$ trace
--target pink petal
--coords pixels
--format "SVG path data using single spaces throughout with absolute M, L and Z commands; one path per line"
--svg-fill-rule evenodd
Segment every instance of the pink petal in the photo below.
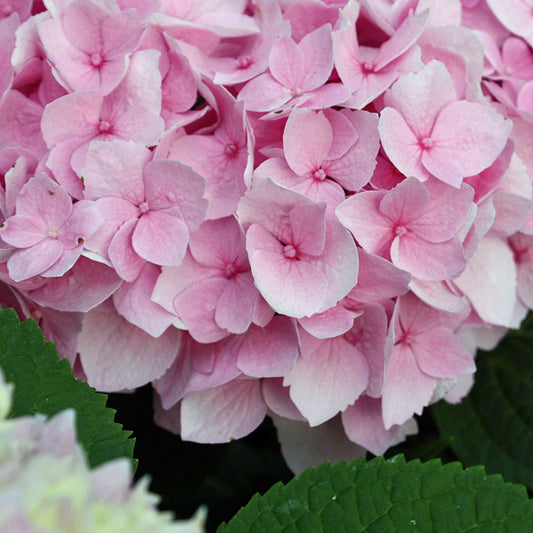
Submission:
M 383 148 L 391 161 L 401 173 L 407 176 L 414 176 L 423 182 L 429 177 L 429 173 L 424 167 L 420 161 L 423 153 L 419 138 L 416 135 L 410 128 L 399 111 L 393 108 L 388 107 L 382 110 L 378 128 Z
M 247 265 L 248 261 L 245 249 L 245 235 L 240 225 L 234 217 L 227 217 L 213 221 L 205 221 L 191 237 L 189 244 L 190 252 L 196 261 L 203 265 L 218 268 L 225 268 L 227 264 L 231 264 L 236 261 L 243 266 Z
M 501 115 L 487 105 L 464 101 L 450 103 L 439 115 L 431 135 L 433 146 L 422 153 L 422 163 L 434 176 L 443 181 L 458 187 L 463 177 L 474 175 L 489 167 L 504 148 L 512 128 L 512 122 Z
M 78 49 L 88 54 L 101 51 L 102 44 L 101 27 L 104 20 L 109 16 L 109 12 L 92 2 L 73 2 L 66 10 L 62 20 L 65 34 L 71 43 Z
M 343 225 L 350 230 L 360 245 L 368 252 L 383 256 L 388 256 L 388 252 L 393 239 L 393 225 L 391 221 L 383 216 L 380 211 L 379 206 L 385 194 L 377 191 L 365 191 L 350 197 L 337 207 L 336 212 L 338 218 Z
M 415 414 L 421 414 L 423 408 L 430 403 L 437 380 L 421 372 L 410 349 L 401 345 L 395 347 L 385 370 L 382 403 L 384 428 L 389 429 L 395 425 L 401 425 Z
M 293 244 L 297 247 L 299 252 L 314 256 L 318 256 L 322 254 L 324 250 L 326 237 L 326 206 L 324 203 L 293 207 L 289 214 L 289 220 L 293 236 Z
M 203 391 L 189 393 L 182 401 L 181 412 L 181 439 L 203 443 L 218 443 L 227 442 L 238 439 L 252 432 L 263 420 L 266 413 L 266 406 L 261 394 L 261 384 L 259 380 L 250 380 L 242 379 L 233 381 L 225 385 Z
M 113 303 L 118 313 L 130 323 L 140 328 L 153 337 L 160 337 L 175 320 L 176 316 L 166 311 L 157 304 L 150 300 L 156 280 L 160 273 L 160 269 L 154 265 L 147 263 L 144 266 L 138 277 L 131 283 L 123 283 L 113 295 Z
M 283 35 L 273 44 L 269 57 L 269 65 L 270 71 L 273 77 L 280 85 L 289 89 L 302 89 L 305 82 L 306 74 L 306 64 L 303 50 L 291 39 L 287 36 Z M 321 85 L 325 80 L 317 85 Z
M 348 440 L 339 417 L 332 419 L 317 427 L 310 427 L 308 423 L 285 419 L 277 416 L 272 416 L 277 430 L 283 456 L 289 467 L 295 474 L 299 474 L 311 466 L 317 467 L 327 461 L 333 464 L 343 461 L 351 462 L 357 457 L 365 455 L 366 450 Z
M 289 387 L 283 387 L 283 378 L 272 378 L 262 380 L 262 394 L 269 410 L 279 416 L 293 420 L 303 421 L 307 424 L 305 419 L 298 410 L 290 398 L 289 393 Z
M 257 111 L 268 112 L 280 107 L 287 102 L 292 99 L 292 94 L 286 90 L 284 86 L 274 79 L 270 73 L 262 74 L 251 80 L 242 88 L 238 95 L 238 100 L 244 101 L 246 110 L 249 111 Z
M 12 280 L 17 282 L 25 280 L 42 273 L 56 262 L 60 258 L 63 251 L 63 247 L 59 241 L 52 239 L 46 239 L 29 248 L 16 250 L 10 257 L 7 263 L 9 274 Z
M 461 275 L 454 280 L 455 285 L 468 297 L 475 310 L 484 321 L 499 326 L 510 327 L 516 302 L 516 267 L 511 249 L 504 241 L 495 238 L 485 237 L 479 244 L 474 254 L 469 260 L 467 267 Z
M 431 243 L 422 239 L 413 233 L 408 233 L 400 237 L 395 238 L 391 246 L 391 254 L 392 262 L 401 269 L 411 272 L 413 276 L 425 280 L 436 281 L 450 279 L 458 275 L 464 270 L 466 263 L 462 246 L 457 237 L 441 243 Z
M 217 306 L 215 314 L 215 322 L 222 328 L 232 333 L 238 334 L 243 333 L 247 330 L 252 321 L 256 304 L 260 296 L 254 284 L 253 278 L 250 272 L 244 272 L 236 275 L 227 281 L 226 285 L 217 302 Z
M 280 377 L 286 375 L 294 368 L 294 364 L 299 352 L 299 343 L 297 330 L 294 321 L 286 317 L 275 316 L 264 329 L 253 325 L 245 335 L 244 341 L 239 351 L 237 366 L 243 373 L 253 377 Z
M 98 390 L 110 392 L 136 388 L 160 377 L 172 363 L 176 357 L 179 345 L 180 332 L 173 327 L 157 339 L 148 335 L 142 330 L 132 325 L 118 315 L 112 304 L 109 300 L 85 314 L 79 342 L 79 352 L 81 361 L 89 383 Z
M 309 316 L 320 310 L 326 296 L 327 280 L 323 273 L 316 267 L 304 261 L 294 260 L 284 257 L 282 244 L 260 225 L 252 224 L 247 233 L 247 249 L 250 255 L 250 263 L 255 282 L 257 287 L 265 299 L 278 313 L 296 317 Z
M 143 177 L 146 200 L 152 209 L 167 209 L 177 206 L 190 233 L 196 230 L 204 219 L 208 202 L 203 198 L 205 187 L 205 180 L 189 167 L 177 161 L 157 159 L 148 163 L 145 168 Z
M 302 53 L 303 65 L 305 80 L 301 88 L 307 91 L 313 90 L 325 84 L 331 73 L 333 66 L 333 53 L 332 28 L 328 23 L 303 37 L 298 46 Z M 295 88 L 299 86 L 285 85 L 291 88 Z
M 355 319 L 359 313 L 346 309 L 340 302 L 340 304 L 320 313 L 315 314 L 310 317 L 303 317 L 298 320 L 299 324 L 310 334 L 319 339 L 330 338 L 342 335 L 351 329 Z
M 301 337 L 301 343 L 302 356 L 297 359 L 294 370 L 284 378 L 284 385 L 290 385 L 290 397 L 303 415 L 307 418 L 311 426 L 316 426 L 328 420 L 354 402 L 365 389 L 368 382 L 368 366 L 366 360 L 357 349 L 342 338 L 319 340 L 312 338 L 309 334 L 302 332 Z
M 4 224 L 0 233 L 1 239 L 8 244 L 17 248 L 28 248 L 46 239 L 46 235 L 48 227 L 42 219 L 23 215 L 16 215 L 8 218 Z
M 320 112 L 307 111 L 294 109 L 291 113 L 285 127 L 283 138 L 285 157 L 290 167 L 296 174 L 301 175 L 319 170 L 331 147 L 333 138 L 333 130 L 327 118 Z M 308 135 L 302 135 L 302 131 L 310 132 Z
M 123 224 L 113 237 L 108 249 L 108 255 L 110 260 L 118 275 L 126 281 L 134 281 L 141 271 L 145 262 L 134 250 L 132 244 L 132 237 L 138 221 L 137 219 L 131 219 Z
M 425 332 L 418 334 L 411 346 L 412 351 L 421 370 L 426 374 L 437 378 L 450 379 L 455 379 L 462 375 L 474 373 L 476 368 L 472 355 L 465 347 L 454 332 L 450 329 L 443 327 L 436 327 Z
M 104 197 L 121 197 L 136 205 L 144 201 L 143 167 L 151 158 L 151 151 L 141 145 L 131 142 L 116 140 L 111 142 L 103 141 L 95 141 L 91 143 L 82 172 L 85 197 L 93 200 Z
M 396 109 L 412 132 L 415 138 L 419 140 L 429 137 L 432 133 L 433 126 L 440 112 L 448 105 L 457 99 L 453 81 L 444 64 L 438 61 L 432 60 L 418 72 L 404 75 L 386 95 L 385 104 Z
M 217 303 L 228 282 L 225 278 L 212 278 L 204 279 L 195 283 L 177 295 L 174 299 L 174 307 L 176 312 L 186 327 L 193 338 L 197 341 L 203 343 L 208 343 L 215 342 L 226 337 L 229 333 L 218 325 L 215 320 L 215 315 Z
M 131 244 L 136 253 L 145 260 L 158 265 L 171 266 L 177 266 L 183 258 L 187 247 L 189 233 L 184 221 L 174 216 L 161 211 L 148 211 L 140 217 L 133 231 Z
M 342 414 L 342 418 L 343 426 L 349 439 L 354 442 L 367 449 L 375 455 L 382 455 L 393 443 L 400 427 L 394 424 L 390 429 L 386 430 L 383 424 L 381 402 L 380 398 L 373 398 L 363 395 L 356 401 L 354 405 L 348 407 Z

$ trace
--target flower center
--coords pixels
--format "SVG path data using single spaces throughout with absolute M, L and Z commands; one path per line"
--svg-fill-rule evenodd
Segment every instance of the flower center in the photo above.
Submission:
M 232 143 L 227 144 L 224 149 L 224 152 L 228 157 L 235 158 L 239 150 L 239 148 L 237 144 L 232 142 Z
M 252 59 L 250 56 L 246 55 L 242 56 L 237 59 L 237 68 L 240 69 L 244 69 L 249 67 L 252 63 Z
M 372 62 L 370 61 L 364 61 L 361 66 L 362 68 L 363 73 L 366 74 L 370 73 L 374 71 L 374 66 Z
M 97 68 L 101 66 L 103 62 L 103 60 L 102 56 L 98 53 L 94 53 L 89 57 L 90 62 L 93 67 Z
M 291 91 L 291 93 L 293 97 L 297 97 L 301 96 L 304 92 L 301 88 L 296 88 Z
M 432 147 L 433 145 L 433 139 L 432 141 L 431 137 L 424 137 L 420 142 L 421 147 L 424 149 L 428 149 Z
M 227 264 L 225 268 L 225 272 L 224 272 L 227 279 L 229 279 L 233 278 L 237 271 L 236 268 L 232 262 L 231 264 Z
M 112 128 L 112 124 L 106 120 L 100 119 L 98 126 L 99 131 L 102 133 L 109 133 Z
M 326 173 L 323 168 L 318 168 L 320 169 L 315 170 L 313 174 L 314 178 L 318 180 L 323 181 L 326 177 Z
M 47 232 L 47 237 L 51 239 L 57 239 L 59 235 L 59 233 L 57 229 L 49 229 Z
M 401 236 L 407 233 L 407 229 L 403 226 L 401 225 L 399 225 L 395 227 L 394 232 L 396 236 Z
M 138 205 L 139 216 L 149 211 L 149 204 L 145 201 Z
M 296 258 L 297 254 L 297 252 L 296 248 L 292 245 L 288 244 L 289 245 L 284 245 L 283 253 L 285 258 L 292 259 Z

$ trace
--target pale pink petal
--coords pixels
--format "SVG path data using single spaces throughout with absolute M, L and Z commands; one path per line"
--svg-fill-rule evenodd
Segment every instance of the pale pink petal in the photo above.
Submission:
M 132 236 L 138 221 L 137 219 L 131 219 L 122 225 L 112 238 L 108 250 L 108 255 L 110 260 L 118 275 L 126 281 L 134 281 L 141 271 L 145 262 L 134 250 L 132 244 Z
M 281 316 L 275 316 L 264 329 L 253 325 L 246 334 L 238 356 L 238 367 L 243 373 L 253 377 L 275 377 L 287 375 L 294 367 L 294 363 L 299 353 L 299 343 L 297 330 L 294 320 Z
M 333 464 L 343 461 L 352 462 L 355 458 L 365 455 L 366 450 L 348 440 L 339 416 L 317 427 L 310 427 L 308 423 L 290 420 L 276 416 L 272 416 L 281 446 L 283 456 L 289 467 L 295 474 L 299 474 L 311 466 L 317 467 L 327 461 Z
M 85 314 L 79 342 L 79 352 L 81 361 L 89 383 L 98 390 L 110 392 L 136 388 L 162 376 L 175 359 L 179 346 L 180 332 L 173 327 L 158 338 L 153 338 L 118 315 L 112 304 L 109 300 Z
M 299 324 L 309 333 L 315 337 L 320 339 L 336 337 L 345 333 L 352 328 L 354 320 L 359 313 L 346 309 L 341 303 L 323 312 L 314 314 L 310 317 L 303 317 L 298 320 Z
M 66 35 L 70 42 L 80 50 L 88 54 L 101 51 L 102 45 L 101 25 L 105 19 L 109 16 L 109 12 L 92 2 L 72 2 L 66 10 L 62 19 L 62 25 Z
M 283 255 L 283 247 L 280 242 L 261 226 L 254 224 L 247 231 L 247 250 L 249 251 L 251 268 L 257 287 L 265 299 L 278 313 L 296 317 L 309 316 L 320 310 L 325 299 L 328 284 L 325 276 L 318 268 L 304 261 L 287 258 Z
M 407 347 L 400 345 L 395 347 L 386 367 L 383 389 L 382 406 L 384 427 L 388 429 L 395 425 L 401 425 L 415 414 L 421 414 L 424 407 L 428 405 L 435 389 L 437 380 L 421 372 L 411 350 Z
M 91 144 L 82 173 L 85 189 L 85 197 L 89 199 L 96 199 L 108 196 L 121 197 L 136 205 L 140 204 L 144 199 L 143 167 L 151 159 L 151 152 L 143 146 L 135 143 L 116 140 L 111 142 L 95 141 Z
M 183 258 L 187 247 L 189 233 L 184 221 L 174 216 L 161 211 L 148 211 L 139 218 L 132 235 L 132 246 L 136 253 L 145 260 L 158 265 L 171 266 L 177 266 Z
M 418 364 L 421 370 L 426 374 L 437 378 L 450 379 L 454 379 L 462 375 L 473 373 L 476 369 L 473 357 L 456 335 L 452 330 L 444 327 L 435 327 L 430 330 L 416 335 L 416 339 L 411 343 L 411 348 Z
M 417 73 L 406 74 L 392 87 L 385 97 L 385 105 L 395 108 L 417 139 L 421 140 L 431 135 L 434 123 L 441 111 L 448 105 L 457 99 L 453 81 L 444 64 L 438 61 L 432 60 Z
M 152 209 L 165 209 L 177 206 L 182 217 L 190 232 L 196 230 L 205 217 L 208 201 L 203 197 L 205 188 L 205 180 L 189 167 L 178 161 L 165 160 L 157 159 L 148 163 L 145 168 L 143 177 L 146 201 Z
M 461 243 L 457 237 L 440 243 L 432 243 L 424 240 L 413 233 L 408 233 L 400 237 L 395 238 L 392 243 L 390 252 L 393 263 L 398 267 L 411 273 L 415 277 L 425 280 L 434 281 L 450 279 L 460 274 L 466 266 L 466 261 Z
M 218 443 L 227 442 L 241 438 L 256 429 L 263 420 L 266 413 L 266 406 L 261 394 L 261 382 L 257 380 L 238 379 L 216 388 L 190 393 L 183 399 L 181 407 L 181 436 L 183 440 L 204 443 Z
M 274 79 L 284 87 L 290 90 L 299 88 L 302 91 L 305 81 L 306 75 L 306 67 L 310 67 L 305 62 L 305 58 L 303 50 L 292 39 L 287 36 L 283 35 L 273 44 L 269 57 L 269 63 L 270 71 Z M 322 84 L 320 82 L 317 86 Z
M 260 296 L 259 293 L 255 287 L 253 278 L 250 272 L 244 272 L 238 274 L 227 280 L 226 286 L 218 298 L 215 319 L 216 323 L 222 328 L 232 333 L 238 334 L 243 333 L 247 330 L 252 321 L 256 304 Z
M 303 415 L 308 419 L 310 426 L 316 426 L 330 419 L 355 401 L 367 386 L 369 373 L 366 360 L 358 350 L 341 337 L 333 339 L 321 340 L 315 339 L 306 333 L 301 332 L 301 344 L 302 356 L 297 359 L 294 370 L 284 378 L 283 385 L 290 385 L 290 397 Z
M 301 88 L 306 91 L 315 89 L 325 84 L 331 73 L 333 66 L 333 53 L 332 30 L 330 24 L 326 24 L 303 37 L 298 46 L 302 54 L 305 81 Z M 272 61 L 271 63 L 271 73 L 272 71 Z
M 365 191 L 350 197 L 337 207 L 336 212 L 338 218 L 343 225 L 350 230 L 360 245 L 370 253 L 387 257 L 389 253 L 390 246 L 394 237 L 393 230 L 393 223 L 382 215 L 379 208 L 380 203 L 384 196 L 384 193 L 376 191 Z
M 455 284 L 469 299 L 475 310 L 485 322 L 499 326 L 510 327 L 516 301 L 516 285 L 517 281 L 516 267 L 513 258 L 513 253 L 508 245 L 500 239 L 485 237 L 479 244 L 474 254 L 469 260 L 467 267 L 461 275 L 453 280 Z
M 51 239 L 46 239 L 29 248 L 16 250 L 10 257 L 7 263 L 9 274 L 12 280 L 17 282 L 28 279 L 41 273 L 51 266 L 60 258 L 63 251 L 63 246 L 57 240 Z
M 100 304 L 106 299 L 119 287 L 122 282 L 112 269 L 101 263 L 89 260 L 82 256 L 70 271 L 61 277 L 49 279 L 45 285 L 30 292 L 31 299 L 40 305 L 63 311 L 85 313 Z
M 333 131 L 330 123 L 323 113 L 295 109 L 291 113 L 285 127 L 283 138 L 284 151 L 286 160 L 291 169 L 298 175 L 302 175 L 308 172 L 314 172 L 320 168 L 331 147 L 333 138 Z M 302 131 L 309 132 L 302 136 Z
M 461 182 L 461 178 L 476 174 L 489 167 L 504 148 L 512 128 L 512 122 L 501 115 L 489 106 L 465 101 L 460 101 L 449 104 L 440 114 L 431 133 L 432 146 L 422 153 L 422 163 L 436 178 L 456 186 Z
M 414 176 L 423 182 L 428 178 L 430 174 L 422 164 L 421 159 L 423 152 L 421 144 L 421 140 L 410 128 L 402 115 L 397 109 L 386 107 L 381 113 L 380 121 L 378 128 L 383 148 L 391 161 L 400 172 L 407 176 Z
M 218 268 L 225 268 L 227 264 L 231 264 L 237 261 L 241 267 L 249 264 L 245 250 L 245 235 L 240 225 L 234 217 L 227 217 L 213 221 L 205 221 L 192 236 L 189 243 L 190 251 L 195 260 L 203 265 Z
M 280 107 L 287 102 L 292 99 L 292 93 L 277 81 L 273 78 L 271 74 L 265 73 L 249 81 L 241 90 L 238 95 L 238 100 L 244 100 L 246 111 L 259 111 L 268 112 Z
M 307 422 L 298 410 L 290 398 L 289 393 L 289 387 L 283 387 L 283 378 L 272 378 L 262 380 L 262 394 L 269 410 L 277 415 L 281 417 L 305 422 L 307 425 Z
M 113 295 L 113 303 L 118 313 L 130 323 L 140 328 L 153 337 L 160 337 L 166 330 L 176 319 L 175 315 L 166 311 L 157 304 L 151 301 L 151 295 L 160 270 L 157 266 L 146 263 L 138 276 L 132 283 L 123 283 Z
M 102 224 L 103 220 L 94 202 L 86 200 L 82 200 L 77 202 L 73 205 L 72 212 L 69 218 L 59 232 L 59 239 L 66 249 L 70 249 L 74 248 L 81 244 L 91 236 L 99 227 Z
M 19 248 L 28 248 L 46 239 L 48 228 L 47 224 L 40 218 L 33 217 L 26 215 L 16 215 L 9 218 L 2 226 L 0 233 L 1 239 L 11 246 Z
M 297 206 L 292 209 L 289 214 L 289 220 L 291 227 L 293 238 L 292 244 L 297 248 L 299 252 L 315 256 L 321 255 L 324 251 L 326 236 L 326 206 L 323 202 L 319 204 L 310 204 L 303 206 Z
M 229 335 L 229 332 L 217 325 L 215 319 L 215 315 L 217 303 L 228 282 L 225 278 L 212 278 L 204 279 L 192 285 L 177 295 L 174 299 L 174 309 L 186 327 L 193 338 L 197 341 L 203 343 L 210 343 L 215 342 Z
M 354 404 L 350 406 L 342 413 L 341 417 L 346 434 L 350 440 L 367 449 L 375 455 L 382 455 L 393 443 L 400 427 L 394 424 L 390 429 L 386 430 L 383 423 L 381 404 L 381 398 L 371 398 L 363 394 Z

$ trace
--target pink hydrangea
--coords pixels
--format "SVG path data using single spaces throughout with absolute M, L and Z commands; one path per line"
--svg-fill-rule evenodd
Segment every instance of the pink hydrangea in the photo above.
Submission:
M 36 319 L 80 378 L 102 391 L 125 391 L 152 382 L 155 390 L 155 420 L 162 426 L 196 442 L 226 442 L 250 433 L 269 415 L 274 419 L 285 457 L 294 471 L 328 460 L 349 459 L 368 450 L 379 454 L 417 430 L 414 416 L 439 398 L 459 402 L 473 382 L 475 349 L 492 347 L 508 328 L 517 327 L 533 303 L 532 249 L 533 99 L 532 19 L 528 2 L 519 0 L 476 2 L 414 0 L 403 2 L 297 0 L 222 1 L 52 0 L 42 4 L 18 0 L 0 4 L 0 302 Z

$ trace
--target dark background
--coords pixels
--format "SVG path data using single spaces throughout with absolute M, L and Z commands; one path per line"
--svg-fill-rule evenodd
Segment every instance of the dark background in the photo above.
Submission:
M 180 437 L 156 426 L 153 421 L 151 385 L 147 385 L 130 394 L 110 394 L 107 405 L 117 411 L 116 420 L 133 433 L 136 440 L 134 455 L 139 461 L 135 479 L 148 475 L 151 479 L 150 490 L 161 496 L 160 510 L 171 510 L 177 518 L 189 518 L 200 505 L 208 505 L 207 532 L 215 531 L 221 521 L 228 521 L 256 492 L 265 493 L 276 481 L 288 482 L 293 476 L 282 457 L 274 426 L 268 416 L 258 429 L 243 439 L 226 444 L 205 445 L 182 441 Z M 424 460 L 439 456 L 445 461 L 455 459 L 447 447 L 448 440 L 440 438 L 427 408 L 422 417 L 418 417 L 419 435 L 411 437 L 403 444 L 388 451 L 386 457 L 402 452 L 408 459 L 417 458 Z

